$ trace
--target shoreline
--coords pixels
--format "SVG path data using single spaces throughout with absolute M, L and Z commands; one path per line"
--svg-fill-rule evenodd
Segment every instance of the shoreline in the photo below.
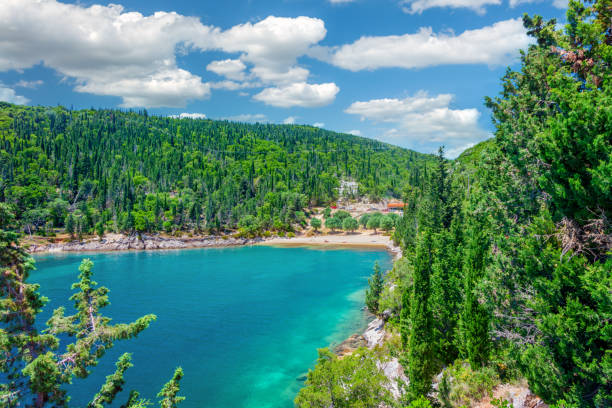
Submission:
M 289 238 L 278 237 L 264 238 L 237 238 L 229 236 L 207 235 L 188 237 L 168 237 L 161 235 L 151 235 L 143 234 L 140 238 L 136 235 L 110 234 L 101 239 L 93 238 L 80 241 L 73 241 L 54 243 L 43 243 L 29 242 L 26 250 L 31 254 L 65 253 L 76 252 L 106 252 L 156 250 L 233 247 L 257 245 L 283 247 L 295 247 L 362 248 L 384 248 L 393 255 L 394 260 L 401 256 L 401 250 L 394 245 L 390 237 L 380 234 L 373 234 L 366 231 L 364 232 L 345 235 L 340 234 L 305 236 L 301 235 Z

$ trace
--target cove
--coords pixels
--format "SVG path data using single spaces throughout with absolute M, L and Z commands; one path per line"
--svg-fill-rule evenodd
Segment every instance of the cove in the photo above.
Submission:
M 362 309 L 365 289 L 375 260 L 385 269 L 391 266 L 391 256 L 381 249 L 283 248 L 256 246 L 250 247 L 82 254 L 49 254 L 36 256 L 36 269 L 29 280 L 40 284 L 40 292 L 50 300 L 39 318 L 40 323 L 46 321 L 56 307 L 67 306 L 66 314 L 74 313 L 69 297 L 73 292 L 69 286 L 77 280 L 79 262 L 86 257 L 94 261 L 94 280 L 109 288 L 111 305 L 102 311 L 116 323 L 132 321 L 147 313 L 157 314 L 157 321 L 135 339 L 117 342 L 92 370 L 91 376 L 85 380 L 77 379 L 68 388 L 72 407 L 83 407 L 98 390 L 105 377 L 114 372 L 116 359 L 124 352 L 132 353 L 133 366 L 125 374 L 126 388 L 118 397 L 114 406 L 123 405 L 131 389 L 139 390 L 141 397 L 156 401 L 155 395 L 172 374 L 175 366 L 182 366 L 185 374 L 180 393 L 188 398 L 179 406 L 183 408 L 271 407 L 286 408 L 293 407 L 293 399 L 302 384 L 301 378 L 316 361 L 316 349 L 338 343 L 367 325 L 367 317 Z

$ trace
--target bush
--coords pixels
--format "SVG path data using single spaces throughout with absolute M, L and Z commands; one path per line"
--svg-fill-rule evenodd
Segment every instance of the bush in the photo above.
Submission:
M 500 384 L 500 380 L 495 370 L 490 367 L 484 367 L 478 370 L 473 370 L 467 362 L 463 361 L 456 361 L 453 365 L 448 367 L 444 372 L 443 376 L 443 380 L 440 387 L 440 393 L 439 398 L 445 405 L 449 404 L 452 406 L 472 406 L 474 401 L 478 401 L 491 393 L 494 387 Z
M 334 217 L 336 217 L 342 220 L 347 219 L 345 218 L 350 218 L 350 213 L 344 210 L 339 210 L 334 213 Z

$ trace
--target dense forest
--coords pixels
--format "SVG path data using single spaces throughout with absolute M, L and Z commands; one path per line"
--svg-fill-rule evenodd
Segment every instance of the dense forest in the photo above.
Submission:
M 312 205 L 328 204 L 337 200 L 340 179 L 355 180 L 359 186 L 357 195 L 375 200 L 385 197 L 401 197 L 407 185 L 419 182 L 431 157 L 368 139 L 307 126 L 233 123 L 224 121 L 181 119 L 151 116 L 145 112 L 126 112 L 115 110 L 70 110 L 63 108 L 26 107 L 0 103 L 0 202 L 10 203 L 24 232 L 50 235 L 59 228 L 73 235 L 113 232 L 197 231 L 217 232 L 235 228 L 243 218 L 251 230 L 289 231 L 307 221 L 303 211 Z
M 170 222 L 171 228 L 220 228 L 236 224 L 245 213 L 263 222 L 292 223 L 286 217 L 309 204 L 332 202 L 339 177 L 357 179 L 364 195 L 401 195 L 407 205 L 392 235 L 404 254 L 385 275 L 377 266 L 366 296 L 368 309 L 386 319 L 387 343 L 372 350 L 362 348 L 341 359 L 324 348 L 294 402 L 300 407 L 461 407 L 483 398 L 498 384 L 525 382 L 533 393 L 553 407 L 612 407 L 612 165 L 612 6 L 609 0 L 570 1 L 565 27 L 537 16 L 524 16 L 524 25 L 535 41 L 521 56 L 520 69 L 506 72 L 499 96 L 485 99 L 496 125 L 495 138 L 473 148 L 451 163 L 443 158 L 443 149 L 433 163 L 423 156 L 370 141 L 304 127 L 289 127 L 148 117 L 146 113 L 30 108 L 2 105 L 2 201 L 0 205 L 0 283 L 1 303 L 0 368 L 7 381 L 0 386 L 0 403 L 4 406 L 66 406 L 64 385 L 76 377 L 84 377 L 114 341 L 133 338 L 155 318 L 150 314 L 128 325 L 113 325 L 100 311 L 108 302 L 107 290 L 92 281 L 92 263 L 83 261 L 73 297 L 76 313 L 68 316 L 59 308 L 47 324 L 48 330 L 40 334 L 33 323 L 45 302 L 36 285 L 27 281 L 33 262 L 18 243 L 24 226 L 43 227 L 32 214 L 43 211 L 58 228 L 71 216 L 86 218 L 89 211 L 96 222 L 122 230 L 140 229 L 139 212 L 147 213 L 143 231 Z M 88 406 L 99 407 L 111 404 L 124 385 L 123 374 L 130 365 L 129 355 L 124 355 Z M 393 398 L 380 362 L 397 357 L 409 381 L 400 384 L 401 398 Z M 175 407 L 182 399 L 178 394 L 182 372 L 179 368 L 159 395 L 161 408 Z M 133 392 L 122 407 L 142 407 L 149 404 Z M 75 339 L 64 351 L 58 352 L 60 334 Z M 67 211 L 53 220 L 55 202 Z M 511 402 L 497 398 L 491 405 L 506 408 Z M 300 203 L 286 204 L 300 196 Z
M 441 159 L 422 185 L 414 186 L 405 198 L 408 206 L 393 236 L 403 249 L 403 256 L 381 282 L 379 270 L 371 277 L 367 300 L 369 309 L 387 319 L 386 330 L 394 335 L 381 349 L 361 350 L 340 360 L 324 349 L 295 402 L 300 407 L 373 407 L 379 404 L 419 407 L 435 406 L 450 407 L 469 406 L 490 394 L 497 384 L 526 382 L 532 393 L 554 407 L 612 407 L 612 170 L 612 4 L 605 0 L 570 3 L 564 28 L 555 22 L 525 15 L 523 24 L 535 41 L 521 57 L 521 68 L 504 74 L 500 96 L 485 99 L 496 125 L 495 138 L 472 148 L 451 163 Z M 375 361 L 398 357 L 409 380 L 400 402 L 390 398 L 388 381 Z M 490 402 L 495 406 L 508 407 L 512 401 L 499 398 Z

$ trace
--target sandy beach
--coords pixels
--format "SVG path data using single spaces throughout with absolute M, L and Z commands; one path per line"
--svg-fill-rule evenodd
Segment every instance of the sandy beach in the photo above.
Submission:
M 286 238 L 280 237 L 270 238 L 256 244 L 257 245 L 280 246 L 328 246 L 351 247 L 383 247 L 397 255 L 401 252 L 399 247 L 395 246 L 390 237 L 382 234 L 376 234 L 368 231 L 366 232 L 347 234 L 336 234 L 307 236 L 303 235 L 290 238 Z

